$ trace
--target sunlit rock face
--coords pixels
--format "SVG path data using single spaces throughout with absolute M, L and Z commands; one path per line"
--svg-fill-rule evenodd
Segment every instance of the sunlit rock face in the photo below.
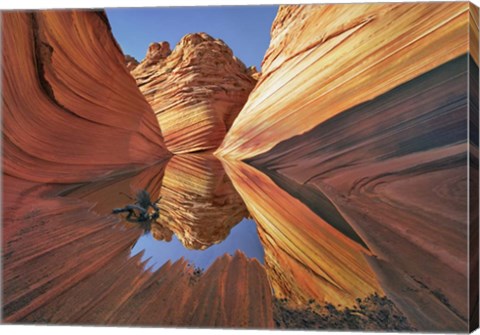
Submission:
M 225 167 L 235 187 L 245 201 L 248 208 L 258 225 L 259 235 L 265 250 L 265 266 L 276 298 L 286 298 L 291 303 L 298 306 L 305 306 L 312 299 L 322 304 L 327 302 L 345 307 L 352 307 L 356 302 L 356 298 L 363 298 L 375 293 L 382 295 L 383 291 L 366 260 L 371 253 L 363 244 L 338 231 L 334 226 L 317 215 L 306 206 L 277 185 L 267 176 L 246 164 L 239 162 L 225 162 Z
M 144 165 L 160 159 L 168 154 L 157 122 L 151 108 L 139 91 L 124 64 L 124 58 L 112 35 L 104 13 L 89 11 L 42 11 L 37 13 L 17 12 L 6 12 L 2 14 L 2 69 L 3 73 L 2 92 L 4 173 L 23 179 L 41 182 L 75 182 L 88 180 L 109 173 L 113 170 Z
M 247 161 L 268 175 L 278 184 L 315 211 L 322 212 L 318 198 L 326 196 L 349 222 L 374 254 L 381 259 L 376 269 L 385 290 L 398 305 L 403 307 L 412 323 L 425 329 L 463 329 L 468 314 L 465 299 L 467 292 L 467 179 L 467 57 L 460 57 L 378 98 L 349 110 L 306 133 L 281 143 L 268 152 Z M 412 312 L 422 308 L 423 314 Z M 412 297 L 404 291 L 414 292 Z M 332 146 L 340 149 L 332 151 Z M 441 323 L 437 320 L 450 320 Z M 439 298 L 445 297 L 442 303 Z
M 188 249 L 204 249 L 225 239 L 232 228 L 249 214 L 241 198 L 235 190 L 230 180 L 226 174 L 220 162 L 212 154 L 188 154 L 190 155 L 175 156 L 170 160 L 166 168 L 161 191 L 161 199 L 159 203 L 160 211 L 159 223 L 164 227 L 168 227 Z
M 246 69 L 223 43 L 204 34 L 188 34 L 172 52 L 168 43 L 153 43 L 141 65 L 120 53 L 103 15 L 93 12 L 3 13 L 4 156 L 2 251 L 3 318 L 5 322 L 272 328 L 272 297 L 286 305 L 285 318 L 293 310 L 304 310 L 311 302 L 346 307 L 359 306 L 358 299 L 386 296 L 417 330 L 466 332 L 469 317 L 479 313 L 476 299 L 467 307 L 468 259 L 478 258 L 478 248 L 467 249 L 467 240 L 478 241 L 478 225 L 467 226 L 467 188 L 470 184 L 473 202 L 478 202 L 478 114 L 472 113 L 478 106 L 478 49 L 469 50 L 467 30 L 478 30 L 478 12 L 465 3 L 373 4 L 281 7 L 272 29 L 272 41 L 259 76 L 253 68 Z M 112 209 L 132 203 L 131 197 L 140 189 L 147 190 L 160 207 L 160 219 L 148 228 L 155 239 L 169 242 L 175 234 L 187 248 L 203 250 L 223 240 L 244 216 L 254 217 L 265 254 L 264 266 L 240 253 L 220 256 L 203 274 L 182 260 L 166 263 L 157 270 L 146 269 L 141 254 L 131 257 L 131 248 L 145 231 L 137 222 L 128 222 L 111 214 Z M 169 157 L 158 124 L 164 128 L 170 150 L 180 153 L 216 148 L 255 83 L 254 77 L 261 79 L 217 153 L 225 167 L 207 153 Z M 147 103 L 127 70 L 132 70 Z M 467 127 L 468 103 L 473 122 Z M 471 207 L 472 223 L 479 215 Z
M 378 4 L 344 4 L 297 6 L 281 6 L 272 27 L 270 46 L 263 60 L 261 78 L 218 151 L 218 155 L 227 156 L 231 159 L 245 159 L 267 151 L 280 142 L 301 134 L 322 122 L 360 103 L 367 101 L 452 59 L 467 52 L 468 44 L 468 2 L 458 3 Z
M 261 76 L 261 72 L 259 72 L 255 66 L 250 66 L 247 70 L 248 74 L 254 78 L 254 79 L 258 81 L 259 80 Z
M 248 192 L 260 179 L 245 186 L 233 176 L 244 171 L 242 160 L 322 219 L 345 238 L 360 244 L 374 256 L 366 259 L 370 275 L 364 282 L 381 289 L 405 314 L 414 327 L 420 330 L 467 331 L 469 312 L 466 298 L 468 292 L 467 223 L 467 139 L 468 69 L 477 70 L 475 49 L 470 53 L 468 41 L 469 15 L 469 3 L 446 3 L 442 4 L 386 4 L 303 6 L 285 6 L 280 9 L 272 28 L 272 42 L 263 62 L 261 79 L 216 154 L 233 166 L 227 170 L 259 225 L 266 248 L 265 262 L 274 287 L 285 296 L 298 289 L 293 285 L 285 286 L 287 273 L 295 270 L 295 262 L 286 263 L 281 255 L 273 256 L 268 245 L 277 245 L 285 240 L 292 244 L 295 238 L 293 227 L 283 233 L 279 227 L 295 222 L 296 218 L 282 218 L 278 208 L 261 209 L 258 190 Z M 298 263 L 298 250 L 308 250 L 308 239 L 299 239 L 297 249 L 279 248 Z M 345 221 L 355 234 L 347 231 L 339 218 Z M 269 222 L 273 232 L 266 230 L 263 222 Z
M 222 41 L 214 38 L 204 33 L 186 34 L 172 52 L 167 42 L 155 43 L 151 44 L 144 60 L 132 70 L 132 74 L 136 80 L 139 88 L 153 108 L 163 132 L 168 149 L 175 153 L 185 153 L 217 148 L 247 99 L 256 82 L 242 62 L 234 56 L 230 48 Z
M 159 197 L 166 164 L 156 165 L 144 171 L 119 175 L 121 170 L 129 170 L 164 160 L 168 155 L 154 112 L 137 87 L 125 64 L 125 59 L 113 38 L 103 13 L 84 11 L 42 12 L 33 13 L 2 13 L 2 86 L 3 138 L 4 144 L 2 201 L 2 322 L 28 323 L 156 325 L 265 328 L 273 326 L 270 288 L 264 269 L 256 260 L 247 259 L 242 253 L 222 256 L 202 274 L 195 274 L 184 260 L 166 264 L 156 272 L 146 271 L 139 255 L 131 257 L 130 250 L 143 232 L 136 224 L 127 225 L 118 217 L 110 214 L 112 209 L 133 202 L 120 192 L 132 195 L 139 189 L 147 189 L 153 197 Z M 222 181 L 218 181 L 218 200 L 230 201 Z M 105 175 L 100 186 L 91 184 L 76 185 L 64 183 L 90 182 Z

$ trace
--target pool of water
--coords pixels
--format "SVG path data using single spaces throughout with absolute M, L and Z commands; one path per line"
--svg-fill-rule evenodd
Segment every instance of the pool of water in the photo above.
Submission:
M 194 267 L 206 270 L 215 260 L 226 254 L 232 255 L 239 250 L 248 257 L 257 259 L 260 263 L 264 264 L 264 250 L 259 238 L 255 221 L 248 218 L 249 214 L 243 200 L 232 184 L 221 163 L 212 154 L 191 154 L 182 156 L 175 156 L 168 161 L 150 167 L 138 172 L 106 179 L 83 186 L 71 192 L 68 196 L 79 198 L 94 204 L 93 210 L 101 215 L 110 214 L 113 208 L 119 208 L 134 202 L 135 194 L 138 190 L 146 190 L 159 208 L 159 218 L 145 225 L 127 220 L 126 214 L 116 214 L 126 228 L 139 230 L 141 235 L 134 243 L 130 252 L 131 257 L 142 253 L 141 261 L 146 261 L 145 268 L 154 271 L 169 261 L 174 263 L 182 257 Z
M 206 269 L 219 257 L 225 254 L 233 255 L 238 250 L 242 251 L 248 258 L 256 258 L 259 262 L 264 263 L 264 251 L 258 236 L 255 222 L 245 217 L 241 222 L 231 229 L 230 233 L 226 239 L 203 250 L 194 250 L 186 248 L 178 238 L 174 235 L 170 242 L 155 240 L 151 234 L 147 233 L 138 239 L 131 251 L 132 257 L 143 251 L 142 261 L 148 260 L 145 267 L 153 271 L 156 270 L 168 261 L 174 262 L 183 257 L 192 265 L 199 268 Z

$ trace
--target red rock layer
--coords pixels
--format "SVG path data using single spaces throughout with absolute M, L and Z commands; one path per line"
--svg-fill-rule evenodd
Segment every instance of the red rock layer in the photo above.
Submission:
M 130 249 L 143 231 L 125 227 L 117 217 L 100 214 L 101 209 L 91 210 L 95 204 L 84 200 L 54 196 L 64 189 L 57 186 L 27 182 L 6 175 L 4 179 L 2 270 L 3 280 L 3 322 L 114 325 L 132 325 L 226 327 L 264 328 L 273 326 L 271 292 L 264 269 L 256 260 L 248 259 L 240 252 L 233 256 L 225 255 L 216 260 L 203 275 L 196 275 L 183 259 L 174 264 L 168 263 L 155 272 L 145 270 L 140 255 L 130 258 Z M 154 172 L 145 172 L 129 179 L 132 185 L 147 186 L 157 184 Z M 156 170 L 163 173 L 161 166 Z
M 280 142 L 305 132 L 345 110 L 375 97 L 468 51 L 468 2 L 449 3 L 376 4 L 349 4 L 281 6 L 272 27 L 272 39 L 262 65 L 262 76 L 218 151 L 218 155 L 240 160 L 253 157 L 267 151 Z
M 171 52 L 167 42 L 151 44 L 145 59 L 133 69 L 132 74 L 135 78 L 140 89 L 152 107 L 162 128 L 167 147 L 174 153 L 183 153 L 207 150 L 217 148 L 247 99 L 256 82 L 249 74 L 243 63 L 234 56 L 230 48 L 221 40 L 215 39 L 204 33 L 186 35 Z
M 110 173 L 114 170 L 143 165 L 162 159 L 167 153 L 159 127 L 151 108 L 139 91 L 124 64 L 123 55 L 112 35 L 104 13 L 88 11 L 41 11 L 36 13 L 18 12 L 5 12 L 2 16 L 2 67 L 3 77 L 2 86 L 3 94 L 2 98 L 4 155 L 3 165 L 4 173 L 17 178 L 39 182 L 75 182 L 84 181 Z
M 263 171 L 282 187 L 288 187 L 298 200 L 307 203 L 312 210 L 318 210 L 319 202 L 315 200 L 326 196 L 339 212 L 351 225 L 373 253 L 379 258 L 376 271 L 387 294 L 402 310 L 416 328 L 423 330 L 442 330 L 457 331 L 466 330 L 468 281 L 467 268 L 467 150 L 468 56 L 461 56 L 368 102 L 343 112 L 303 134 L 281 143 L 268 152 L 246 161 Z
M 259 235 L 265 250 L 265 266 L 276 298 L 287 298 L 289 302 L 303 307 L 313 299 L 318 303 L 330 303 L 343 306 L 353 306 L 356 302 L 356 298 L 364 298 L 376 292 L 381 295 L 383 291 L 365 258 L 371 253 L 358 243 L 338 231 L 314 213 L 306 206 L 276 185 L 272 180 L 262 173 L 246 164 L 236 162 L 225 162 L 224 166 L 234 185 L 244 200 L 251 214 L 257 222 Z

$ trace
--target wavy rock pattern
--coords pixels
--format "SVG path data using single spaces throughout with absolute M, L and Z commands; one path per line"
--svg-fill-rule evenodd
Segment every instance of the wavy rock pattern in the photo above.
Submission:
M 3 313 L 5 322 L 245 327 L 273 327 L 272 298 L 288 299 L 289 308 L 304 307 L 312 300 L 348 307 L 373 294 L 386 295 L 418 330 L 465 332 L 478 309 L 478 286 L 468 307 L 468 256 L 478 259 L 478 249 L 466 250 L 468 236 L 478 236 L 478 226 L 467 227 L 468 186 L 478 203 L 478 113 L 472 117 L 468 143 L 467 106 L 478 111 L 478 49 L 468 49 L 469 42 L 478 40 L 478 9 L 466 3 L 423 3 L 304 6 L 282 6 L 272 28 L 272 40 L 260 74 L 244 66 L 223 42 L 204 34 L 188 34 L 172 52 L 168 43 L 153 43 L 141 64 L 123 55 L 113 39 L 104 14 L 92 12 L 5 13 L 3 19 L 4 200 L 3 205 Z M 134 224 L 128 224 L 109 214 L 111 209 L 132 202 L 120 192 L 131 193 L 146 188 L 155 199 L 160 196 L 161 221 L 152 227 L 153 237 L 168 241 L 174 232 L 188 248 L 204 249 L 223 240 L 248 211 L 254 216 L 265 252 L 265 267 L 241 253 L 219 257 L 201 276 L 182 259 L 174 264 L 168 262 L 152 273 L 138 255 L 130 258 L 130 249 L 143 231 Z M 217 154 L 225 160 L 226 176 L 217 160 L 207 154 L 175 156 L 167 164 L 168 148 L 175 154 L 215 149 L 231 127 Z M 259 82 L 236 121 L 238 113 L 259 77 Z M 107 176 L 99 181 L 81 185 L 46 184 L 87 182 Z M 136 169 L 156 161 L 162 162 L 142 171 Z M 475 91 L 467 102 L 468 86 Z M 472 211 L 469 218 L 478 218 L 478 212 Z M 131 70 L 141 91 L 127 71 Z M 158 124 L 164 129 L 165 145 Z M 471 180 L 466 179 L 470 162 Z
M 297 6 L 282 7 L 273 25 L 271 44 L 263 62 L 261 79 L 216 154 L 226 160 L 231 178 L 266 235 L 266 264 L 275 284 L 290 282 L 284 272 L 293 271 L 293 264 L 271 265 L 286 255 L 270 257 L 269 249 L 280 249 L 289 257 L 298 260 L 299 250 L 307 250 L 307 242 L 289 249 L 282 243 L 295 241 L 292 227 L 287 233 L 279 229 L 299 220 L 280 214 L 282 209 L 262 205 L 260 191 L 242 181 L 252 179 L 255 186 L 268 180 L 312 211 L 351 242 L 362 244 L 376 257 L 367 258 L 375 282 L 419 330 L 467 331 L 469 312 L 466 298 L 468 290 L 467 253 L 467 128 L 468 65 L 470 61 L 468 27 L 477 22 L 470 20 L 468 3 L 434 4 L 388 4 Z M 265 177 L 232 177 L 244 173 L 245 169 L 242 160 L 262 172 Z M 271 222 L 272 232 L 265 229 L 265 222 Z M 472 49 L 471 58 L 475 61 L 476 51 Z M 293 291 L 292 286 L 278 291 Z
M 188 154 L 190 155 L 174 156 L 169 162 L 166 169 L 161 192 L 162 199 L 159 203 L 160 211 L 159 223 L 174 232 L 181 242 L 189 249 L 204 249 L 223 240 L 229 235 L 231 228 L 240 222 L 243 218 L 248 216 L 248 212 L 241 198 L 235 190 L 220 162 L 212 154 Z
M 243 63 L 234 56 L 230 48 L 221 40 L 215 39 L 204 33 L 186 35 L 171 52 L 167 42 L 151 44 L 145 58 L 132 72 L 140 89 L 153 108 L 163 132 L 168 149 L 175 153 L 183 153 L 208 150 L 217 148 L 247 99 L 256 82 L 249 73 Z
M 374 293 L 384 294 L 365 258 L 371 253 L 361 245 L 341 233 L 314 213 L 306 206 L 276 185 L 270 178 L 246 164 L 238 162 L 225 162 L 224 166 L 234 185 L 245 201 L 248 209 L 257 222 L 259 235 L 265 250 L 265 266 L 274 291 L 277 298 L 286 298 L 291 302 L 304 307 L 312 298 L 319 303 L 331 302 L 335 305 L 353 306 L 358 298 L 366 297 Z
M 420 307 L 424 312 L 423 317 L 411 316 L 415 325 L 427 329 L 443 328 L 453 330 L 462 329 L 468 316 L 465 298 L 467 291 L 467 191 L 467 70 L 468 56 L 461 56 L 371 101 L 343 112 L 302 135 L 283 142 L 268 152 L 249 160 L 249 163 L 261 169 L 279 184 L 282 176 L 301 189 L 294 196 L 314 208 L 320 206 L 314 195 L 327 196 L 376 255 L 389 262 L 391 266 L 420 282 L 432 292 L 440 292 L 448 301 L 440 308 L 435 299 Z M 404 308 L 414 311 L 411 299 L 401 294 L 406 284 L 396 286 L 397 305 L 404 298 Z M 386 281 L 390 286 L 400 277 L 395 271 Z M 446 313 L 440 318 L 436 318 L 442 307 Z M 438 322 L 445 319 L 451 320 L 450 324 Z
M 109 215 L 111 209 L 130 202 L 121 192 L 130 193 L 145 188 L 152 194 L 160 194 L 165 171 L 165 162 L 143 171 L 119 175 L 119 171 L 143 166 L 169 157 L 153 111 L 136 86 L 125 65 L 125 59 L 113 38 L 103 13 L 80 11 L 43 11 L 32 14 L 15 12 L 2 13 L 3 63 L 3 116 L 4 162 L 2 220 L 2 295 L 3 322 L 41 323 L 155 325 L 244 327 L 261 328 L 273 326 L 270 289 L 264 269 L 257 261 L 248 259 L 241 253 L 220 257 L 199 277 L 182 259 L 174 264 L 167 263 L 155 273 L 145 269 L 140 256 L 130 257 L 130 249 L 142 233 L 140 229 L 126 225 L 117 217 Z M 228 201 L 227 189 L 217 180 L 218 199 Z M 88 182 L 107 175 L 96 183 L 60 185 L 46 182 L 67 183 Z
M 272 39 L 262 65 L 262 76 L 217 152 L 218 156 L 226 156 L 230 159 L 246 159 L 267 151 L 280 142 L 306 131 L 351 107 L 374 98 L 456 57 L 466 53 L 468 49 L 468 2 L 459 3 L 373 4 L 344 4 L 300 6 L 281 6 L 272 27 Z
M 136 87 L 124 64 L 123 56 L 111 33 L 104 13 L 84 11 L 40 11 L 35 13 L 19 12 L 6 12 L 2 14 L 2 47 L 3 94 L 2 98 L 4 157 L 3 166 L 5 174 L 27 180 L 42 182 L 80 182 L 108 174 L 112 171 L 148 164 L 168 155 L 159 127 L 151 108 Z
M 160 216 L 156 223 L 151 226 L 154 239 L 170 241 L 173 234 L 189 249 L 203 250 L 212 245 L 223 241 L 229 234 L 231 229 L 244 218 L 248 216 L 248 212 L 241 198 L 235 190 L 224 170 L 220 161 L 210 154 L 201 153 L 173 156 L 169 161 L 150 167 L 132 176 L 128 175 L 110 180 L 96 182 L 63 194 L 97 204 L 93 209 L 100 214 L 109 214 L 113 208 L 122 207 L 132 202 L 125 194 L 134 195 L 140 188 L 149 191 L 153 201 L 159 199 Z
M 90 188 L 74 191 L 76 197 L 81 195 L 82 199 L 75 199 L 71 190 L 68 197 L 55 197 L 60 192 L 65 193 L 64 187 L 32 183 L 5 176 L 4 181 L 4 193 L 3 213 L 8 213 L 3 222 L 3 244 L 2 253 L 3 275 L 3 322 L 114 325 L 135 325 L 269 328 L 273 326 L 271 294 L 265 271 L 258 261 L 246 258 L 242 253 L 220 256 L 201 276 L 193 274 L 193 269 L 182 259 L 173 264 L 169 262 L 155 272 L 144 269 L 140 254 L 130 258 L 130 249 L 142 233 L 140 229 L 126 227 L 117 217 L 99 214 L 107 204 L 96 204 L 85 200 L 104 196 L 101 191 Z M 158 185 L 157 172 L 162 176 L 162 165 L 113 183 L 109 191 L 115 188 L 119 190 L 126 185 L 134 189 L 140 186 Z

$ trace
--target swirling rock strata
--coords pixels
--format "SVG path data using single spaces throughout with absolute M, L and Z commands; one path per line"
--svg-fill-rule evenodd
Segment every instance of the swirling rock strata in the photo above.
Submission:
M 72 197 L 81 199 L 96 204 L 92 209 L 101 214 L 109 214 L 113 208 L 122 207 L 133 202 L 126 195 L 134 196 L 137 191 L 143 189 L 148 191 L 153 201 L 157 201 L 160 209 L 160 217 L 156 222 L 152 223 L 151 230 L 153 237 L 159 240 L 171 240 L 173 232 L 186 248 L 198 250 L 202 250 L 221 242 L 229 235 L 231 229 L 244 218 L 248 216 L 248 212 L 241 198 L 235 190 L 224 170 L 220 161 L 211 154 L 203 153 L 175 155 L 167 162 L 162 162 L 133 175 L 127 174 L 117 177 L 113 180 L 98 181 L 64 193 Z
M 258 224 L 258 233 L 265 251 L 265 265 L 276 299 L 286 299 L 297 307 L 307 305 L 312 299 L 318 303 L 330 303 L 347 307 L 355 305 L 357 298 L 363 298 L 375 293 L 384 294 L 366 259 L 371 254 L 368 249 L 337 230 L 323 219 L 318 216 L 305 205 L 275 184 L 269 177 L 248 165 L 237 161 L 231 162 L 225 161 L 224 166 L 235 187 L 244 200 L 250 213 Z
M 166 144 L 169 150 L 175 153 L 183 153 L 208 150 L 217 148 L 247 99 L 256 82 L 249 74 L 243 63 L 234 56 L 230 48 L 221 40 L 215 39 L 204 33 L 185 35 L 172 52 L 167 42 L 151 44 L 144 60 L 132 70 L 132 74 L 135 78 L 140 89 L 152 107 L 161 125 Z
M 167 165 L 161 191 L 162 198 L 159 203 L 160 211 L 159 223 L 173 231 L 186 248 L 201 250 L 222 241 L 229 235 L 231 228 L 240 222 L 243 218 L 248 216 L 248 212 L 241 198 L 235 190 L 224 170 L 220 161 L 210 154 L 187 154 L 189 155 L 174 156 Z
M 280 142 L 305 132 L 347 109 L 374 98 L 468 51 L 468 3 L 451 3 L 379 4 L 345 4 L 290 6 L 281 6 L 272 27 L 270 45 L 263 61 L 261 78 L 219 149 L 218 155 L 240 160 L 253 157 L 267 151 Z
M 131 247 L 143 232 L 139 229 L 125 227 L 116 216 L 101 214 L 102 206 L 93 211 L 95 203 L 86 200 L 102 196 L 90 188 L 76 193 L 80 198 L 54 196 L 65 191 L 63 186 L 33 183 L 7 176 L 4 179 L 4 190 L 3 213 L 9 213 L 3 220 L 2 275 L 3 294 L 2 299 L 3 322 L 64 324 L 177 326 L 178 327 L 228 327 L 269 328 L 273 327 L 271 292 L 264 268 L 256 259 L 249 259 L 242 253 L 221 256 L 202 274 L 196 274 L 183 258 L 173 264 L 168 262 L 155 272 L 149 271 L 141 260 L 142 254 L 130 257 Z M 130 178 L 122 179 L 119 184 L 130 182 L 132 187 L 158 185 L 153 172 L 158 171 L 162 176 L 163 166 Z
M 88 11 L 39 11 L 34 13 L 20 12 L 6 12 L 2 14 L 2 70 L 3 74 L 2 91 L 4 173 L 22 179 L 40 182 L 75 182 L 84 181 L 110 173 L 115 170 L 144 165 L 161 159 L 168 155 L 159 127 L 151 108 L 139 91 L 125 66 L 123 55 L 112 35 L 104 13 Z
M 467 102 L 468 56 L 461 56 L 368 102 L 345 111 L 303 134 L 282 142 L 269 151 L 247 161 L 267 174 L 278 184 L 315 211 L 322 204 L 314 199 L 326 196 L 347 220 L 370 249 L 382 260 L 377 268 L 385 290 L 410 319 L 416 328 L 428 330 L 442 329 L 451 331 L 465 329 L 468 316 L 466 300 L 467 290 L 467 191 Z M 416 293 L 411 298 L 405 291 Z M 412 311 L 423 310 L 422 315 Z
M 470 50 L 468 29 L 473 25 L 467 2 L 435 4 L 370 4 L 281 7 L 272 28 L 272 40 L 263 63 L 261 79 L 217 152 L 227 160 L 242 160 L 263 172 L 276 184 L 320 216 L 340 233 L 346 232 L 334 217 L 325 217 L 333 211 L 325 207 L 325 198 L 349 224 L 377 259 L 368 259 L 380 285 L 418 330 L 467 331 L 469 313 L 466 298 L 468 291 L 467 223 L 468 73 L 469 57 L 478 58 L 476 50 Z M 255 198 L 255 193 L 243 198 L 248 205 Z

